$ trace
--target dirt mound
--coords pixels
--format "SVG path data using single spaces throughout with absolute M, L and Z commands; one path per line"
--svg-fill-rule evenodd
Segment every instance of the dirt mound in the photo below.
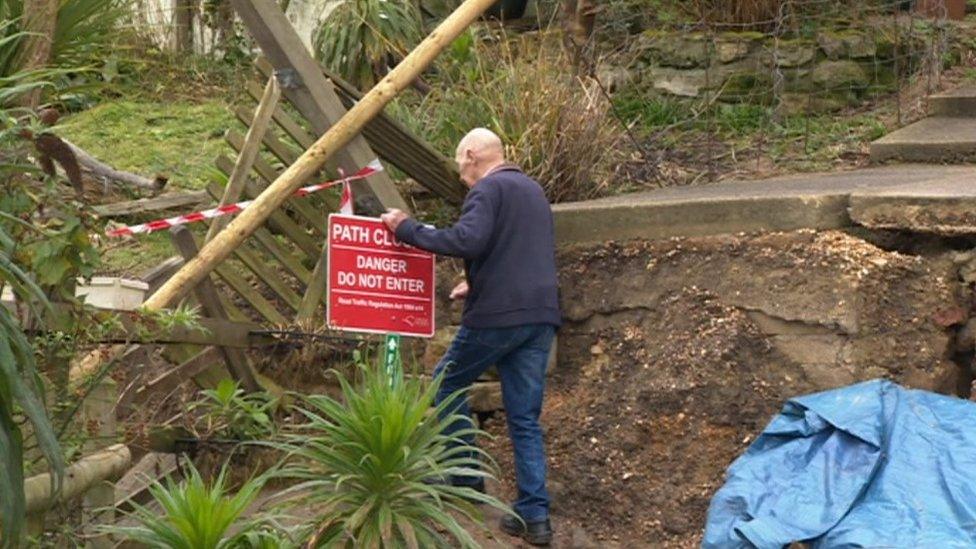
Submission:
M 582 527 L 600 541 L 616 541 L 624 545 L 689 546 L 698 542 L 710 496 L 722 482 L 724 469 L 775 412 L 801 372 L 782 368 L 783 360 L 744 313 L 720 303 L 713 295 L 693 287 L 665 296 L 654 310 L 636 311 L 629 321 L 600 329 L 598 342 L 558 370 L 551 381 L 544 414 L 551 470 L 554 516 Z M 502 432 L 493 453 L 509 471 L 511 457 Z

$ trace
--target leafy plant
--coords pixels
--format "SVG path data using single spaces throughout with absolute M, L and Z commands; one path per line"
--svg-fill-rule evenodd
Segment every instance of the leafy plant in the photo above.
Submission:
M 410 0 L 342 0 L 327 17 L 315 34 L 314 45 L 318 58 L 327 66 L 363 89 L 371 87 L 374 82 L 385 74 L 388 67 L 393 65 L 420 41 L 422 32 L 420 15 L 416 3 Z
M 481 517 L 471 500 L 486 503 L 500 509 L 507 509 L 494 498 L 470 489 L 430 481 L 459 475 L 491 477 L 491 473 L 478 470 L 477 459 L 470 456 L 464 447 L 449 447 L 449 439 L 444 433 L 446 425 L 459 420 L 459 416 L 440 419 L 439 414 L 450 407 L 450 399 L 430 411 L 440 380 L 429 383 L 411 376 L 394 386 L 380 368 L 364 366 L 358 389 L 338 373 L 343 402 L 323 395 L 307 396 L 301 412 L 307 421 L 285 435 L 285 442 L 274 446 L 289 452 L 290 464 L 281 473 L 302 482 L 284 492 L 297 504 L 314 509 L 320 518 L 310 526 L 313 531 L 308 547 L 476 547 L 475 539 L 457 522 L 460 516 L 478 523 Z
M 207 432 L 214 433 L 234 440 L 249 441 L 265 439 L 274 433 L 275 425 L 272 419 L 272 413 L 277 404 L 277 400 L 266 393 L 245 393 L 238 383 L 228 379 L 223 379 L 216 388 L 202 391 L 204 399 L 194 404 L 191 409 L 202 409 Z
M 268 528 L 268 521 L 264 516 L 242 521 L 243 514 L 255 499 L 267 480 L 266 476 L 257 477 L 248 481 L 235 494 L 230 494 L 226 486 L 226 467 L 222 469 L 212 484 L 207 484 L 191 463 L 187 468 L 188 477 L 180 483 L 168 477 L 164 484 L 156 480 L 149 489 L 154 501 L 162 508 L 162 512 L 135 504 L 135 509 L 129 516 L 137 521 L 139 525 L 130 527 L 105 526 L 104 531 L 153 548 L 166 549 L 228 549 L 262 547 L 286 547 L 293 544 Z
M 25 511 L 23 457 L 23 437 L 16 415 L 23 414 L 30 421 L 36 441 L 52 470 L 52 481 L 58 488 L 64 471 L 64 465 L 56 435 L 43 404 L 43 384 L 36 368 L 33 348 L 8 308 L 0 304 L 0 495 L 0 547 L 15 547 L 19 543 Z M 0 223 L 0 287 L 9 285 L 17 296 L 31 307 L 33 313 L 38 314 L 48 305 L 44 293 L 13 257 L 17 243 Z M 0 219 L 15 224 L 27 224 L 0 211 Z
M 79 76 L 112 57 L 113 44 L 118 36 L 118 26 L 125 13 L 125 3 L 121 0 L 63 0 L 58 9 L 56 26 L 51 47 L 51 70 L 24 71 L 24 48 L 29 35 L 24 26 L 24 0 L 3 0 L 0 4 L 0 105 L 4 105 L 3 96 L 12 86 L 32 86 L 56 84 L 60 88 L 77 88 L 83 83 Z
M 614 178 L 613 167 L 618 158 L 628 156 L 623 126 L 612 115 L 610 102 L 592 79 L 573 75 L 563 47 L 551 39 L 534 45 L 529 38 L 488 42 L 465 37 L 450 49 L 454 62 L 440 72 L 444 79 L 435 90 L 414 105 L 405 100 L 396 104 L 397 116 L 443 151 L 453 151 L 462 136 L 474 127 L 487 127 L 502 137 L 509 160 L 519 165 L 545 187 L 550 201 L 581 200 L 611 193 Z
M 140 309 L 140 311 L 146 318 L 154 323 L 164 331 L 170 331 L 177 328 L 182 328 L 195 331 L 207 331 L 205 327 L 200 323 L 199 307 L 185 303 L 171 309 Z

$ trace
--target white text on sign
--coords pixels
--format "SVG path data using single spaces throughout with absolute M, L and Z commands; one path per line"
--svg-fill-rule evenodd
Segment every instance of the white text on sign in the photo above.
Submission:
M 332 242 L 344 244 L 370 244 L 383 247 L 408 247 L 394 237 L 393 233 L 384 228 L 373 228 L 361 226 L 341 224 L 334 224 L 332 227 Z

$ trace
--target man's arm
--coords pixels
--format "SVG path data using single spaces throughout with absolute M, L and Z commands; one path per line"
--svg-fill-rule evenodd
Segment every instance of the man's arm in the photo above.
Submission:
M 460 220 L 450 228 L 438 229 L 424 225 L 412 218 L 397 216 L 392 212 L 381 217 L 395 233 L 398 239 L 408 244 L 442 255 L 449 255 L 473 260 L 484 252 L 492 235 L 495 217 L 495 209 L 490 194 L 483 189 L 474 188 L 470 191 L 464 203 Z

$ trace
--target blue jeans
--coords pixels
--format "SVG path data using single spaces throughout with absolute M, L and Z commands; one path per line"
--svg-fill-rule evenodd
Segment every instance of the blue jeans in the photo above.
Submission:
M 444 374 L 437 398 L 438 403 L 458 390 L 467 389 L 490 365 L 495 365 L 499 373 L 509 432 L 514 452 L 518 498 L 512 508 L 527 522 L 548 519 L 549 498 L 546 488 L 546 458 L 539 418 L 542 406 L 547 362 L 555 331 L 553 326 L 545 324 L 533 324 L 507 328 L 474 329 L 461 327 L 447 352 L 435 369 L 435 375 Z M 454 413 L 470 419 L 470 411 L 465 393 L 464 398 L 457 399 L 454 405 L 444 412 L 448 415 Z M 470 420 L 453 422 L 445 434 L 451 436 L 458 430 L 470 426 Z M 478 479 L 467 477 L 457 477 L 452 481 L 457 484 L 474 484 Z M 464 439 L 467 444 L 473 446 L 474 441 L 472 436 Z

